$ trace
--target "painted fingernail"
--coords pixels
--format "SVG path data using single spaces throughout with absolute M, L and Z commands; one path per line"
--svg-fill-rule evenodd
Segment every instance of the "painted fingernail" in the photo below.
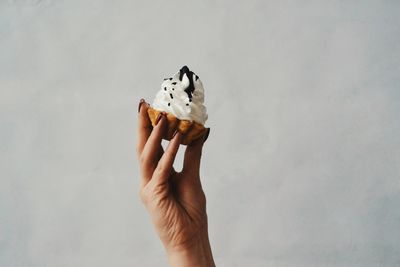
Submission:
M 206 134 L 205 135 L 203 143 L 204 142 L 208 139 L 208 137 L 210 132 L 210 128 L 209 127 Z
M 158 123 L 161 119 L 163 115 L 162 113 L 159 113 L 156 119 L 155 125 L 159 124 Z
M 140 113 L 140 109 L 142 105 L 145 101 L 142 97 L 142 100 L 141 98 L 138 106 L 138 113 Z

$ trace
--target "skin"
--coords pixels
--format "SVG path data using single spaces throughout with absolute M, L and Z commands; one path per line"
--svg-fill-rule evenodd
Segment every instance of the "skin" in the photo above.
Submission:
M 193 267 L 200 266 L 215 266 L 208 236 L 208 232 L 206 208 L 206 199 L 201 184 L 199 172 L 203 145 L 208 136 L 208 134 L 186 146 L 182 171 L 178 172 L 172 167 L 183 135 L 178 131 L 169 142 L 165 152 L 161 144 L 162 137 L 167 128 L 167 122 L 165 115 L 161 115 L 157 124 L 153 129 L 147 113 L 149 105 L 142 99 L 139 104 L 137 154 L 139 160 L 141 177 L 140 188 L 140 198 L 148 211 L 155 228 L 165 248 L 170 266 L 174 267 L 189 266 Z

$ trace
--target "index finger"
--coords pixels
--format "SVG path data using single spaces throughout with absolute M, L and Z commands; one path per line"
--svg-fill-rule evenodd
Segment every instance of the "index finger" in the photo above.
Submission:
M 174 134 L 172 139 L 171 139 L 165 152 L 162 156 L 157 165 L 157 167 L 151 180 L 152 184 L 159 185 L 165 183 L 168 179 L 171 173 L 171 171 L 174 172 L 173 165 L 175 158 L 179 148 L 182 137 L 182 134 L 178 131 L 177 130 Z

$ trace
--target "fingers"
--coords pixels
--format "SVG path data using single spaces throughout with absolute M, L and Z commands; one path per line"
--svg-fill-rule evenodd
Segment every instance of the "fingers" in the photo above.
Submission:
M 197 174 L 192 176 L 197 178 L 200 170 L 200 164 L 202 152 L 202 148 L 204 143 L 207 139 L 210 131 L 210 127 L 207 131 L 203 138 L 200 138 L 188 145 L 185 151 L 183 167 L 183 172 L 188 173 L 195 174 Z
M 153 174 L 154 170 L 157 165 L 158 159 L 161 157 L 162 149 L 161 141 L 165 131 L 167 122 L 164 114 L 160 113 L 159 117 L 157 118 L 156 125 L 153 129 L 145 144 L 140 156 L 142 176 L 144 180 L 143 182 L 146 183 L 150 180 Z
M 139 103 L 138 112 L 138 132 L 137 147 L 137 151 L 138 157 L 140 156 L 142 152 L 147 140 L 150 135 L 152 128 L 151 122 L 147 114 L 148 105 L 145 101 L 144 99 L 141 99 Z
M 178 131 L 176 131 L 173 137 L 169 143 L 163 155 L 159 161 L 157 167 L 151 180 L 151 183 L 155 183 L 153 184 L 158 185 L 165 183 L 167 181 L 173 170 L 173 164 L 181 142 L 182 134 Z

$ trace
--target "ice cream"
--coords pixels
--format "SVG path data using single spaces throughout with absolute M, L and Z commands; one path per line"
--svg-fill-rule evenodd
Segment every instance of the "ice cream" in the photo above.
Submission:
M 167 112 L 172 114 L 181 120 L 187 120 L 196 122 L 204 125 L 208 117 L 206 108 L 204 105 L 204 90 L 202 82 L 196 74 L 189 70 L 188 66 L 183 66 L 172 78 L 165 78 L 161 85 L 161 89 L 157 94 L 153 102 L 152 107 L 157 110 Z
M 147 112 L 153 126 L 157 125 L 157 117 L 162 113 L 166 114 L 168 129 L 162 138 L 169 140 L 173 137 L 175 130 L 180 132 L 184 135 L 180 144 L 188 145 L 193 141 L 203 136 L 207 136 L 209 129 L 203 126 L 208 118 L 206 107 L 204 105 L 204 91 L 202 83 L 198 76 L 194 73 L 185 65 L 172 77 L 164 79 L 161 86 L 161 90 L 157 93 L 152 105 L 148 108 Z

